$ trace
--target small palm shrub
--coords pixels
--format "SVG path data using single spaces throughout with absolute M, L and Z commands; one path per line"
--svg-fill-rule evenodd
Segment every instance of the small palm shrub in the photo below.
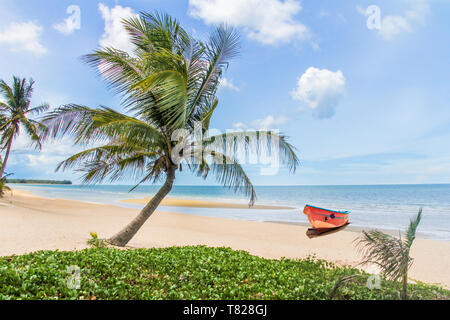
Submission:
M 105 240 L 99 238 L 97 233 L 95 232 L 90 232 L 90 234 L 91 238 L 86 243 L 94 248 L 103 248 L 107 247 L 107 244 Z
M 408 299 L 407 287 L 408 277 L 408 269 L 412 266 L 413 260 L 410 256 L 410 249 L 416 237 L 416 231 L 422 216 L 422 207 L 415 218 L 411 220 L 404 240 L 401 236 L 395 237 L 377 230 L 363 231 L 361 236 L 356 240 L 356 244 L 359 251 L 363 257 L 362 265 L 375 264 L 381 269 L 381 274 L 388 279 L 395 281 L 402 281 L 401 299 Z

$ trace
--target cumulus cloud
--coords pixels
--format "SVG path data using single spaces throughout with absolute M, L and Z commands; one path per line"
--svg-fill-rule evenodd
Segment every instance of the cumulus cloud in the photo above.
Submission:
M 101 47 L 110 47 L 127 52 L 131 54 L 134 48 L 133 44 L 129 41 L 129 36 L 122 23 L 123 19 L 126 19 L 131 17 L 138 16 L 131 7 L 123 7 L 117 4 L 115 7 L 111 8 L 102 3 L 99 3 L 99 9 L 105 24 L 104 32 L 101 38 L 99 43 Z
M 236 86 L 234 84 L 232 80 L 231 79 L 223 78 L 220 81 L 220 87 L 222 88 L 226 88 L 235 91 L 240 91 L 240 89 Z
M 286 43 L 295 40 L 304 40 L 310 38 L 310 31 L 306 26 L 295 19 L 294 16 L 300 12 L 302 8 L 300 1 L 294 0 L 248 0 L 244 1 L 240 0 L 189 0 L 189 14 L 194 17 L 202 20 L 208 24 L 218 24 L 225 23 L 237 27 L 242 27 L 249 38 L 256 40 L 262 43 L 271 45 L 281 43 Z
M 250 127 L 258 129 L 277 129 L 277 125 L 278 126 L 285 124 L 288 120 L 288 118 L 282 115 L 281 115 L 277 117 L 272 115 L 268 115 L 267 117 L 260 119 L 256 119 L 252 121 L 251 121 L 250 125 L 248 125 L 242 122 L 238 122 L 233 124 L 233 128 L 238 129 L 242 129 L 244 130 L 249 128 Z
M 41 44 L 40 39 L 43 32 L 43 27 L 32 20 L 28 22 L 20 23 L 13 23 L 9 25 L 6 29 L 0 32 L 0 45 L 3 44 L 9 47 L 10 50 L 15 52 L 22 51 L 27 51 L 32 53 L 36 55 L 40 55 L 44 54 L 48 52 L 47 48 L 46 48 Z
M 335 113 L 337 107 L 341 98 L 344 96 L 346 88 L 346 80 L 342 72 L 339 70 L 335 72 L 325 69 L 321 69 L 310 67 L 306 71 L 299 79 L 296 88 L 291 93 L 292 98 L 302 103 L 302 107 L 306 107 L 312 109 L 317 117 L 322 119 L 332 117 Z
M 53 27 L 56 30 L 65 35 L 71 35 L 76 29 L 76 25 L 72 23 L 72 20 L 68 18 L 69 19 L 66 19 L 62 22 L 58 24 L 54 24 Z

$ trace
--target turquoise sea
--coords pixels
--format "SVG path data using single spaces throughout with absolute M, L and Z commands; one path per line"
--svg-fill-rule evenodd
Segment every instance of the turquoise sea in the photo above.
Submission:
M 308 204 L 338 210 L 351 210 L 350 220 L 353 226 L 393 230 L 403 230 L 407 227 L 410 218 L 416 214 L 421 206 L 424 210 L 423 219 L 418 231 L 419 237 L 450 241 L 450 185 L 368 185 L 366 186 L 260 186 L 256 187 L 258 197 L 257 204 L 284 205 L 297 208 L 292 210 L 251 210 L 233 209 L 177 208 L 160 207 L 162 210 L 217 217 L 261 221 L 298 222 L 307 223 L 307 218 L 302 212 L 304 205 Z M 134 207 L 139 208 L 143 206 L 124 204 L 119 201 L 125 199 L 149 197 L 158 191 L 158 186 L 141 186 L 133 192 L 129 193 L 131 186 L 119 185 L 101 185 L 91 186 L 69 185 L 11 185 L 13 188 L 30 191 L 35 195 L 50 198 L 58 198 L 110 204 L 127 207 Z M 225 201 L 246 203 L 245 198 L 219 186 L 175 186 L 168 197 L 220 201 Z

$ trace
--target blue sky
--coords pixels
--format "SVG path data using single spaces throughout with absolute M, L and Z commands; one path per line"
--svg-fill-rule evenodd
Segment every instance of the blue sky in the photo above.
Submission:
M 267 185 L 434 183 L 450 183 L 450 83 L 448 76 L 450 69 L 449 23 L 450 1 L 442 0 L 351 1 L 247 0 L 178 0 L 88 1 L 66 0 L 50 1 L 24 0 L 1 0 L 0 21 L 0 78 L 10 82 L 13 75 L 32 78 L 36 81 L 34 103 L 48 102 L 53 108 L 69 102 L 91 106 L 105 105 L 120 109 L 120 99 L 111 92 L 93 70 L 81 62 L 80 57 L 103 45 L 113 44 L 126 49 L 128 45 L 117 25 L 122 15 L 147 11 L 162 10 L 176 17 L 186 29 L 197 37 L 204 38 L 215 24 L 225 22 L 238 28 L 242 37 L 241 55 L 230 64 L 219 92 L 220 104 L 211 126 L 221 130 L 262 126 L 278 129 L 290 137 L 290 142 L 296 146 L 302 163 L 294 176 L 282 168 L 276 176 L 262 176 L 257 166 L 246 167 L 254 184 Z M 7 172 L 12 172 L 16 178 L 68 178 L 77 182 L 78 174 L 71 172 L 54 172 L 57 163 L 76 150 L 68 140 L 47 144 L 40 154 L 30 150 L 25 137 L 21 136 L 14 146 Z M 65 12 L 71 4 L 80 8 L 80 28 L 64 22 L 72 13 Z M 213 184 L 183 173 L 177 179 L 178 184 Z M 379 8 L 379 21 L 375 12 L 366 9 L 373 4 Z

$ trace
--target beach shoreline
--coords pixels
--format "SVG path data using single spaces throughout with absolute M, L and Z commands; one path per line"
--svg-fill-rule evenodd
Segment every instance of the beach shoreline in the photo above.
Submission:
M 230 247 L 237 250 L 244 250 L 254 255 L 270 259 L 291 258 L 305 258 L 312 255 L 342 265 L 358 266 L 359 258 L 353 242 L 360 234 L 355 230 L 346 230 L 324 237 L 309 240 L 305 234 L 308 226 L 288 223 L 261 222 L 212 217 L 172 212 L 156 211 L 129 244 L 129 248 L 142 248 L 201 245 L 216 247 Z M 79 250 L 89 247 L 86 243 L 89 237 L 89 232 L 97 232 L 102 239 L 108 237 L 120 230 L 138 213 L 138 209 L 127 208 L 104 204 L 96 204 L 79 201 L 59 199 L 48 199 L 36 196 L 29 192 L 14 190 L 12 196 L 8 194 L 0 202 L 1 231 L 0 236 L 0 256 L 19 255 L 41 250 Z M 410 274 L 410 278 L 432 284 L 441 284 L 446 287 L 450 288 L 450 274 L 447 269 L 450 264 L 450 242 L 425 239 L 416 239 L 410 255 L 415 259 Z
M 178 207 L 201 208 L 214 208 L 237 209 L 246 209 L 253 210 L 257 209 L 264 210 L 293 210 L 297 208 L 293 207 L 286 206 L 266 205 L 256 205 L 250 206 L 247 204 L 236 203 L 219 201 L 213 201 L 186 199 L 172 198 L 168 197 L 168 198 L 163 199 L 160 205 L 168 207 Z M 151 198 L 146 198 L 142 199 L 129 199 L 121 200 L 122 203 L 140 204 L 144 205 L 151 201 Z

